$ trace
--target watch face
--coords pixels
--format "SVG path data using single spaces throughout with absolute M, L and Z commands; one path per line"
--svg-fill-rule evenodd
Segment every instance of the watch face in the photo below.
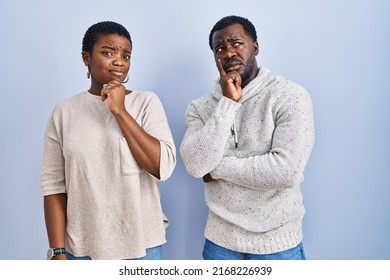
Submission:
M 54 255 L 53 249 L 49 248 L 47 252 L 47 260 L 53 259 L 52 258 Z

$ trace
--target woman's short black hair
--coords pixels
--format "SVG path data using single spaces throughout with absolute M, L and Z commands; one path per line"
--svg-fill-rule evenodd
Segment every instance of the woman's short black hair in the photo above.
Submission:
M 128 39 L 131 45 L 132 45 L 131 37 L 127 29 L 120 24 L 110 21 L 104 21 L 102 22 L 96 23 L 89 27 L 84 36 L 82 43 L 82 51 L 85 52 L 92 53 L 93 47 L 98 40 L 101 35 L 113 34 L 117 34 L 123 36 Z
M 209 45 L 211 49 L 213 49 L 212 44 L 212 38 L 214 33 L 227 27 L 234 24 L 241 24 L 243 27 L 245 31 L 251 38 L 255 43 L 257 41 L 257 37 L 256 30 L 253 24 L 246 18 L 238 16 L 232 15 L 231 16 L 227 16 L 218 21 L 214 26 L 211 31 L 209 35 Z

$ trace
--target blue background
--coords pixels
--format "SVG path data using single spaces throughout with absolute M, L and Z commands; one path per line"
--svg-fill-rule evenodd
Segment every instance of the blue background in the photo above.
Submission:
M 43 259 L 48 245 L 43 215 L 42 199 L 39 194 L 40 168 L 44 131 L 50 114 L 55 104 L 90 87 L 80 53 L 82 37 L 89 26 L 101 20 L 112 20 L 123 24 L 131 33 L 134 45 L 128 88 L 154 91 L 160 96 L 167 113 L 178 149 L 184 132 L 184 114 L 189 101 L 208 92 L 218 75 L 208 43 L 209 32 L 215 22 L 224 16 L 234 14 L 248 17 L 257 28 L 260 48 L 257 64 L 266 66 L 273 74 L 282 75 L 304 86 L 311 94 L 314 108 L 316 131 L 316 143 L 305 173 L 305 180 L 302 187 L 307 212 L 304 221 L 304 246 L 309 259 L 390 259 L 390 171 L 389 127 L 390 49 L 390 2 L 385 0 L 359 1 L 264 1 L 260 0 L 190 1 L 171 0 L 161 1 L 40 1 L 0 0 L 0 132 L 0 259 Z M 164 259 L 200 259 L 204 239 L 203 234 L 207 213 L 203 197 L 203 182 L 187 175 L 179 155 L 178 162 L 172 177 L 161 185 L 163 207 L 171 222 L 167 234 L 168 242 L 164 247 Z

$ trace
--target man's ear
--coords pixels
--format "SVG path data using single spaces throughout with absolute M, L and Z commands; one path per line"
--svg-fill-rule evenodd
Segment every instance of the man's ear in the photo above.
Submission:
M 258 55 L 260 50 L 258 42 L 256 41 L 257 42 L 253 42 L 253 48 L 255 56 L 257 56 Z
M 90 63 L 90 54 L 87 52 L 83 51 L 82 54 L 82 58 L 85 65 L 88 66 Z

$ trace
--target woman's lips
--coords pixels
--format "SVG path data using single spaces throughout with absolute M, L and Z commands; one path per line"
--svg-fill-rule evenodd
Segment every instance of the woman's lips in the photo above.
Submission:
M 116 70 L 113 70 L 109 71 L 111 75 L 120 77 L 124 76 L 124 72 L 122 71 Z

